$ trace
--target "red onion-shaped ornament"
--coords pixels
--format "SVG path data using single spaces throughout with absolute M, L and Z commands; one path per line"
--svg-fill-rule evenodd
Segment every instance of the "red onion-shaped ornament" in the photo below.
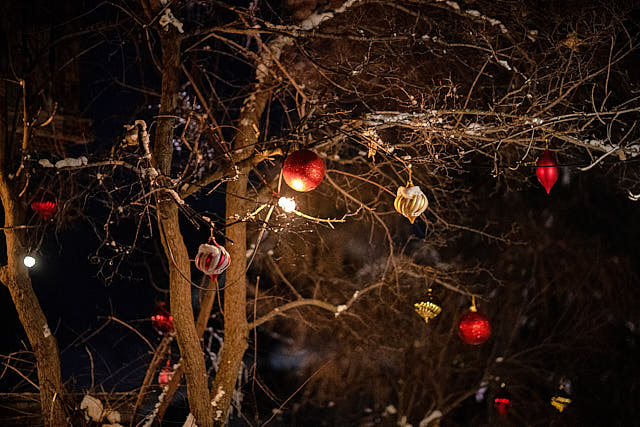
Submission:
M 49 200 L 42 200 L 38 201 L 31 202 L 31 207 L 34 212 L 39 215 L 42 219 L 46 221 L 50 219 L 55 213 L 56 209 L 56 205 L 55 201 Z
M 479 312 L 473 307 L 460 317 L 458 328 L 458 333 L 460 337 L 466 344 L 477 345 L 484 343 L 489 338 L 491 331 L 489 320 L 485 315 Z
M 170 365 L 170 361 L 168 360 L 167 359 L 166 366 L 162 367 L 160 372 L 158 376 L 158 382 L 161 386 L 165 387 L 164 386 L 168 385 L 171 380 L 174 373 L 173 367 Z
M 536 174 L 539 181 L 545 189 L 548 195 L 551 189 L 558 179 L 558 170 L 556 161 L 554 155 L 548 150 L 546 150 L 540 157 L 537 162 L 536 170 Z
M 307 192 L 313 190 L 322 182 L 325 172 L 325 166 L 321 157 L 313 151 L 302 149 L 288 155 L 284 162 L 283 169 L 283 177 L 288 186 L 297 191 L 302 192 Z
M 511 403 L 509 398 L 503 397 L 496 397 L 494 400 L 494 405 L 496 408 L 501 417 L 506 417 L 510 404 Z
M 157 308 L 155 314 L 151 316 L 152 325 L 160 335 L 173 332 L 174 328 L 173 323 L 173 317 L 166 308 L 165 303 L 160 303 Z
M 216 277 L 227 269 L 230 264 L 230 256 L 226 249 L 217 243 L 212 236 L 207 243 L 200 245 L 195 260 L 196 267 L 209 276 Z

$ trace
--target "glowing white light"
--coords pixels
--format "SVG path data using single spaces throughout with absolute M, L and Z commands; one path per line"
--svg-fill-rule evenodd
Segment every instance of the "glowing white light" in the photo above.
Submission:
M 25 256 L 24 260 L 23 261 L 25 266 L 29 268 L 33 267 L 36 263 L 36 259 L 31 256 Z
M 294 178 L 291 183 L 291 186 L 294 190 L 299 191 L 304 191 L 305 187 L 305 183 L 300 179 L 298 178 Z
M 296 207 L 296 203 L 294 199 L 286 197 L 281 197 L 278 201 L 278 205 L 286 212 L 290 212 L 294 211 Z

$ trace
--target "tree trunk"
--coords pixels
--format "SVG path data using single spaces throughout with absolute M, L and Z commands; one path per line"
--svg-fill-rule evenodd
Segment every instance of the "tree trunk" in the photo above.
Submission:
M 56 339 L 52 334 L 33 288 L 28 272 L 22 261 L 26 253 L 22 235 L 27 230 L 21 229 L 14 229 L 10 227 L 24 225 L 26 216 L 24 208 L 14 195 L 3 176 L 0 191 L 5 217 L 5 230 L 8 264 L 0 269 L 0 279 L 8 288 L 20 320 L 35 355 L 37 370 L 43 421 L 45 426 L 64 426 L 68 425 L 62 403 L 63 395 L 63 387 L 61 375 L 59 354 Z
M 247 337 L 248 333 L 246 315 L 246 223 L 237 221 L 238 216 L 243 216 L 246 210 L 243 197 L 246 193 L 248 180 L 246 173 L 241 173 L 235 181 L 228 182 L 226 190 L 226 207 L 227 225 L 226 232 L 227 242 L 225 246 L 231 256 L 231 263 L 226 272 L 226 279 L 224 289 L 224 342 L 218 369 L 211 393 L 211 398 L 215 413 L 215 425 L 224 425 L 227 419 L 233 395 L 240 370 L 243 356 L 247 348 Z
M 248 329 L 246 315 L 246 238 L 246 222 L 238 221 L 248 213 L 245 201 L 247 195 L 249 166 L 238 168 L 236 179 L 226 185 L 226 214 L 227 222 L 226 235 L 227 239 L 226 246 L 231 258 L 231 263 L 226 272 L 226 280 L 224 290 L 224 340 L 219 367 L 211 392 L 212 403 L 214 407 L 216 425 L 223 425 L 227 420 L 236 383 L 239 376 L 243 355 L 247 348 Z M 241 110 L 237 123 L 237 131 L 232 150 L 236 166 L 242 161 L 255 155 L 258 138 L 261 118 L 272 91 L 265 89 L 270 87 L 272 82 L 270 76 L 262 75 L 253 86 L 247 101 Z
M 170 294 L 171 312 L 174 317 L 176 336 L 185 368 L 185 378 L 190 409 L 199 427 L 213 426 L 213 414 L 209 396 L 206 368 L 199 338 L 196 331 L 191 300 L 191 282 L 189 258 L 179 226 L 178 205 L 168 192 L 159 192 L 157 198 L 157 208 L 158 222 L 161 238 L 169 266 L 170 274 Z M 178 91 L 180 56 L 180 41 L 172 32 L 162 36 L 162 89 L 160 115 L 153 150 L 153 164 L 160 174 L 160 185 L 170 186 L 170 178 L 173 147 L 173 130 Z

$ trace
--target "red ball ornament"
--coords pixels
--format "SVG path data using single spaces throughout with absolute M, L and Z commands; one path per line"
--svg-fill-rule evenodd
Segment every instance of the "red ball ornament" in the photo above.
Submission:
M 174 373 L 174 372 L 169 360 L 167 360 L 166 364 L 161 370 L 158 376 L 158 383 L 163 387 L 167 385 L 171 380 Z
M 51 218 L 55 213 L 56 209 L 56 205 L 54 201 L 46 200 L 41 200 L 39 201 L 35 201 L 31 203 L 31 207 L 33 211 L 41 217 L 45 221 Z
M 152 325 L 157 332 L 162 335 L 163 334 L 173 332 L 174 329 L 173 324 L 173 317 L 166 308 L 165 303 L 160 303 L 157 308 L 155 314 L 151 316 Z
M 548 194 L 558 178 L 558 170 L 556 161 L 554 155 L 548 150 L 546 150 L 540 157 L 537 162 L 536 173 L 538 179 Z
M 466 344 L 477 345 L 484 343 L 489 338 L 491 331 L 489 320 L 485 315 L 476 311 L 472 308 L 460 317 L 458 328 L 458 333 L 460 337 Z
M 293 152 L 285 159 L 283 169 L 283 177 L 288 186 L 297 191 L 302 192 L 307 192 L 316 188 L 323 181 L 325 170 L 325 166 L 323 161 L 317 153 L 304 149 Z

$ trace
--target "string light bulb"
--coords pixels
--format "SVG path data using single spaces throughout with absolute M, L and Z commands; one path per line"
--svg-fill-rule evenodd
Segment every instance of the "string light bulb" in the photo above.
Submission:
M 279 198 L 278 202 L 278 206 L 285 212 L 289 213 L 294 211 L 296 207 L 296 203 L 294 199 L 292 198 L 284 197 L 284 196 Z
M 29 255 L 25 256 L 23 261 L 24 265 L 28 268 L 32 268 L 36 263 L 36 259 L 33 257 Z

